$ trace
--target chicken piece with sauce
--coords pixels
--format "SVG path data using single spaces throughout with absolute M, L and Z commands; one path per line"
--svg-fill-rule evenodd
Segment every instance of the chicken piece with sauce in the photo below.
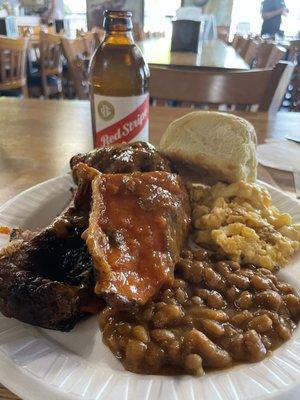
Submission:
M 96 283 L 95 292 L 99 295 L 104 295 L 108 302 L 118 306 L 135 303 L 144 304 L 150 299 L 164 286 L 172 284 L 174 277 L 174 265 L 178 261 L 182 247 L 186 238 L 189 221 L 189 203 L 187 193 L 179 177 L 171 173 L 162 171 L 142 173 L 138 172 L 131 174 L 99 174 L 92 182 L 92 210 L 90 216 L 89 227 L 85 233 L 85 237 L 89 252 L 92 256 L 96 274 Z

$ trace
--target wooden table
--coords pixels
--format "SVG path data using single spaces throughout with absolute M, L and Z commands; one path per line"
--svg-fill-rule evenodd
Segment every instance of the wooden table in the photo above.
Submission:
M 152 65 L 156 65 L 191 68 L 199 68 L 236 69 L 244 70 L 249 69 L 249 66 L 235 50 L 233 47 L 226 45 L 223 41 L 217 40 L 209 40 L 200 42 L 199 51 L 198 53 L 186 52 L 170 52 L 171 44 L 170 38 L 164 38 L 148 39 L 138 44 L 142 51 L 148 63 Z
M 58 175 L 65 167 L 70 157 L 76 153 L 89 150 L 92 146 L 92 141 L 89 102 L 85 101 L 64 101 L 0 98 L 0 204 L 24 190 L 40 182 Z M 289 133 L 294 133 L 299 130 L 300 122 L 300 113 L 278 113 L 275 117 L 270 117 L 265 113 L 241 113 L 238 113 L 252 122 L 256 129 L 259 143 L 263 143 L 266 138 L 280 138 Z M 170 122 L 190 111 L 189 109 L 156 107 L 150 109 L 150 139 L 153 144 L 158 144 L 162 134 Z M 293 194 L 293 182 L 291 174 L 269 169 L 261 168 L 258 173 L 260 178 Z M 0 385 L 0 399 L 18 399 L 1 385 Z

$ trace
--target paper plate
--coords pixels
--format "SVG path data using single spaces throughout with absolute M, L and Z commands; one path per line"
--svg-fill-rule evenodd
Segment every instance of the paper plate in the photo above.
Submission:
M 257 155 L 259 163 L 263 166 L 273 168 L 289 172 L 293 172 L 294 169 L 299 170 L 300 168 L 300 144 L 294 142 L 288 141 L 273 141 L 275 142 L 270 142 L 257 146 Z
M 107 347 L 103 345 L 95 317 L 82 321 L 69 333 L 52 331 L 30 326 L 15 320 L 6 318 L 0 314 L 0 381 L 7 387 L 23 399 L 38 400 L 86 399 L 93 400 L 242 400 L 284 399 L 295 400 L 300 398 L 300 330 L 298 326 L 291 339 L 273 353 L 270 358 L 255 364 L 244 364 L 222 371 L 209 373 L 200 378 L 188 376 L 154 376 L 138 375 L 125 371 Z M 0 208 L 0 225 L 17 226 L 32 229 L 43 227 L 66 205 L 71 196 L 69 190 L 73 184 L 69 176 L 62 176 L 40 184 L 22 193 Z M 300 204 L 283 193 L 265 184 L 269 190 L 275 205 L 283 211 L 290 213 L 296 221 L 300 221 Z M 298 253 L 286 269 L 280 273 L 281 277 L 292 283 L 299 293 L 300 286 L 300 257 Z M 1 246 L 6 243 L 7 239 L 4 235 L 0 239 Z

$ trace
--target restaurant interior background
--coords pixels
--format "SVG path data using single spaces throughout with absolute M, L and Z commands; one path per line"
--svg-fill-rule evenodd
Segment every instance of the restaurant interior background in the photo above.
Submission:
M 177 10 L 185 7 L 201 13 L 204 19 L 204 25 L 211 25 L 200 40 L 202 51 L 196 50 L 197 56 L 194 61 L 195 65 L 202 68 L 249 69 L 261 67 L 274 67 L 279 60 L 291 61 L 296 64 L 292 79 L 282 105 L 291 111 L 299 111 L 299 78 L 300 0 L 284 0 L 289 13 L 281 18 L 280 35 L 276 34 L 273 38 L 261 37 L 262 19 L 261 13 L 262 1 L 256 0 L 112 0 L 0 0 L 0 35 L 11 37 L 28 36 L 28 41 L 26 68 L 29 97 L 62 97 L 68 99 L 76 98 L 83 99 L 88 98 L 88 62 L 91 58 L 93 51 L 103 38 L 104 33 L 102 29 L 103 13 L 105 9 L 128 9 L 133 12 L 134 32 L 135 39 L 141 48 L 148 63 L 164 65 L 174 58 L 182 63 L 185 55 L 176 58 L 170 50 L 172 35 L 172 24 L 177 15 Z M 42 87 L 43 66 L 40 60 L 42 43 L 39 36 L 41 30 L 50 33 L 57 33 L 66 39 L 60 43 L 61 50 L 60 65 L 56 66 L 57 73 L 44 78 L 44 87 Z M 274 47 L 272 55 L 273 61 L 266 62 L 267 54 L 262 54 L 273 42 Z M 47 91 L 45 84 L 53 78 L 62 82 L 54 83 L 58 89 Z M 85 52 L 78 52 L 78 45 L 71 41 L 81 37 Z M 53 16 L 43 11 L 51 8 L 55 4 Z M 215 39 L 219 42 L 206 43 L 206 39 Z M 218 53 L 223 60 L 215 60 Z M 7 94 L 0 90 L 0 95 Z M 264 51 L 263 41 L 266 45 Z M 266 59 L 263 63 L 261 57 Z M 240 62 L 234 63 L 238 58 Z
M 231 35 L 239 28 L 259 35 L 261 27 L 261 20 L 260 16 L 261 0 L 212 0 L 206 7 L 205 11 L 215 13 L 218 19 L 218 24 L 230 26 Z M 181 6 L 182 0 L 160 0 L 128 1 L 119 2 L 124 4 L 121 8 L 128 8 L 136 10 L 142 8 L 142 3 L 144 3 L 144 24 L 145 30 L 154 31 L 161 29 L 167 32 L 170 28 L 170 18 L 175 15 L 176 10 Z M 105 8 L 110 7 L 118 7 L 118 1 L 97 0 L 63 0 L 63 10 L 67 19 L 71 21 L 71 30 L 78 28 L 86 29 L 87 25 L 86 16 L 86 10 L 100 5 Z M 297 0 L 286 0 L 287 7 L 290 11 L 289 19 L 283 21 L 283 29 L 287 35 L 292 36 L 296 34 L 299 30 L 300 22 L 300 2 Z M 2 11 L 0 14 L 4 15 L 7 1 L 0 0 L 0 4 Z M 38 0 L 34 1 L 21 1 L 20 4 L 38 4 L 42 2 Z M 193 1 L 184 0 L 184 5 L 192 5 Z M 13 3 L 18 4 L 18 0 Z
M 182 0 L 126 0 L 122 1 L 96 0 L 61 0 L 63 7 L 64 17 L 70 21 L 70 26 L 71 32 L 77 29 L 86 29 L 87 25 L 86 12 L 95 8 L 126 8 L 134 10 L 136 19 L 141 21 L 144 13 L 144 26 L 145 30 L 154 31 L 160 30 L 168 32 L 171 26 L 170 22 L 171 18 L 175 16 L 176 11 L 182 4 Z M 218 25 L 230 26 L 231 35 L 238 31 L 245 33 L 259 34 L 261 29 L 261 20 L 260 16 L 261 0 L 211 0 L 204 8 L 203 12 L 212 13 L 216 15 Z M 299 32 L 300 22 L 300 0 L 286 0 L 285 3 L 290 12 L 289 19 L 283 19 L 282 28 L 287 36 L 294 36 Z M 20 4 L 22 14 L 22 4 L 26 5 L 25 8 L 30 4 L 32 8 L 43 3 L 43 0 L 24 0 L 19 2 L 16 0 L 9 2 L 6 0 L 0 0 L 0 16 L 6 14 L 7 6 L 10 3 L 15 5 Z M 183 6 L 197 5 L 197 1 L 189 0 L 183 0 Z
M 261 29 L 261 20 L 260 16 L 261 0 L 213 0 L 204 8 L 204 12 L 213 13 L 217 15 L 217 24 L 230 26 L 230 31 L 232 36 L 239 28 L 246 33 L 250 33 L 259 34 Z M 175 16 L 176 10 L 181 6 L 182 0 L 158 0 L 130 1 L 126 0 L 123 7 L 136 10 L 141 8 L 144 2 L 144 26 L 146 31 L 154 31 L 161 30 L 168 32 L 171 26 L 170 22 L 171 18 Z M 118 3 L 117 1 L 93 0 L 64 0 L 64 8 L 67 18 L 74 19 L 74 26 L 85 29 L 86 27 L 86 14 L 87 8 L 103 4 L 105 9 L 109 3 Z M 289 19 L 283 20 L 283 29 L 288 36 L 293 36 L 298 33 L 300 25 L 300 0 L 286 0 L 287 7 L 290 11 Z M 184 5 L 193 5 L 193 1 L 184 0 Z

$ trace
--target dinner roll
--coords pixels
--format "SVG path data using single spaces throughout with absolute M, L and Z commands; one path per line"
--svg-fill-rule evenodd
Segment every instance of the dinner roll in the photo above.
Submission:
M 250 182 L 255 181 L 257 173 L 256 144 L 257 142 L 255 130 L 252 124 L 246 120 L 235 115 L 211 111 L 196 111 L 188 114 L 172 122 L 163 135 L 160 142 L 159 150 L 173 161 L 183 163 L 200 172 L 205 171 L 215 178 L 229 183 L 242 180 Z

